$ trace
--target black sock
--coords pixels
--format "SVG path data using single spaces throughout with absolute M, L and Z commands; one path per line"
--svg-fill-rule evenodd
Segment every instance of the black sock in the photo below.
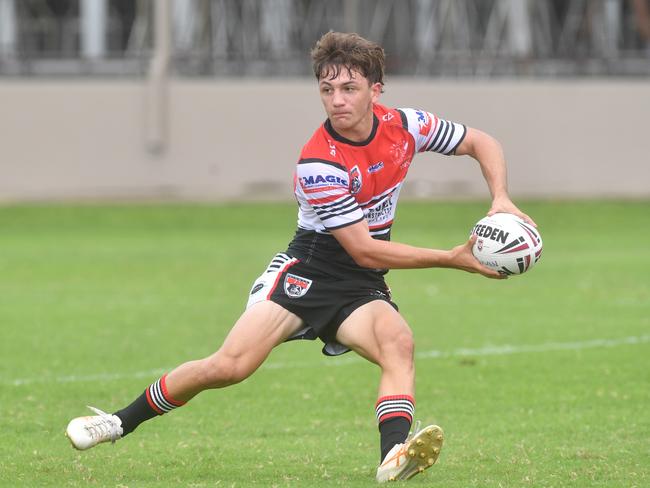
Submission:
M 169 394 L 166 387 L 166 375 L 165 375 L 151 385 L 135 400 L 125 408 L 114 413 L 122 422 L 123 436 L 133 432 L 141 423 L 154 417 L 168 412 L 186 403 L 173 399 Z
M 379 424 L 381 457 L 380 462 L 384 460 L 389 451 L 397 444 L 404 442 L 408 435 L 411 424 L 405 417 L 393 417 Z
M 121 418 L 123 431 L 122 437 L 132 432 L 143 422 L 159 415 L 148 403 L 145 390 L 138 398 L 125 408 L 114 413 L 117 417 Z
M 375 406 L 380 434 L 381 463 L 390 450 L 397 444 L 403 443 L 407 437 L 412 422 L 415 406 L 415 401 L 412 396 L 404 394 L 405 395 L 387 395 L 379 398 Z

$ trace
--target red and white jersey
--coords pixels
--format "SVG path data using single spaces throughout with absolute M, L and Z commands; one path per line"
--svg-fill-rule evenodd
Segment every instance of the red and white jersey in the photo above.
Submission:
M 331 235 L 329 231 L 347 226 L 365 219 L 374 238 L 388 239 L 395 214 L 400 191 L 409 168 L 416 153 L 431 151 L 447 155 L 453 153 L 466 134 L 466 126 L 441 119 L 428 112 L 409 108 L 391 109 L 376 103 L 373 108 L 374 121 L 371 133 L 367 140 L 360 142 L 348 140 L 335 132 L 328 120 L 318 128 L 301 152 L 294 176 L 294 191 L 299 205 L 297 234 L 292 245 L 306 252 L 305 246 L 295 240 L 306 244 L 306 234 Z

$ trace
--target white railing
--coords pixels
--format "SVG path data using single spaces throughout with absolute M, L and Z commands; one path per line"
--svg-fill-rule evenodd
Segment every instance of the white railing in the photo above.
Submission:
M 465 76 L 478 77 L 513 76 L 650 75 L 650 17 L 647 0 L 210 0 L 155 0 L 113 1 L 109 0 L 49 1 L 0 0 L 0 75 L 68 74 L 73 75 L 142 75 L 148 71 L 154 40 L 154 9 L 167 1 L 171 9 L 171 71 L 179 76 L 264 76 L 309 75 L 309 49 L 320 35 L 328 30 L 355 31 L 382 44 L 389 55 L 387 69 L 389 74 L 428 76 Z

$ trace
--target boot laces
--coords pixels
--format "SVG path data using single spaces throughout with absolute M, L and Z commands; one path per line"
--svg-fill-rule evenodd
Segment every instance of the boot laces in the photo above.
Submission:
M 97 414 L 97 417 L 91 418 L 84 427 L 90 436 L 91 438 L 100 440 L 107 439 L 113 443 L 120 438 L 120 426 L 113 416 L 101 410 L 91 406 L 87 407 Z

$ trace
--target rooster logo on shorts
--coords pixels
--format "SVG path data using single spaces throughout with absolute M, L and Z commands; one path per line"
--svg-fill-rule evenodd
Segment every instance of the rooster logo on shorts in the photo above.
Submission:
M 286 295 L 291 298 L 298 298 L 304 296 L 307 292 L 312 284 L 312 280 L 311 280 L 288 273 L 285 278 L 284 283 L 284 290 Z

